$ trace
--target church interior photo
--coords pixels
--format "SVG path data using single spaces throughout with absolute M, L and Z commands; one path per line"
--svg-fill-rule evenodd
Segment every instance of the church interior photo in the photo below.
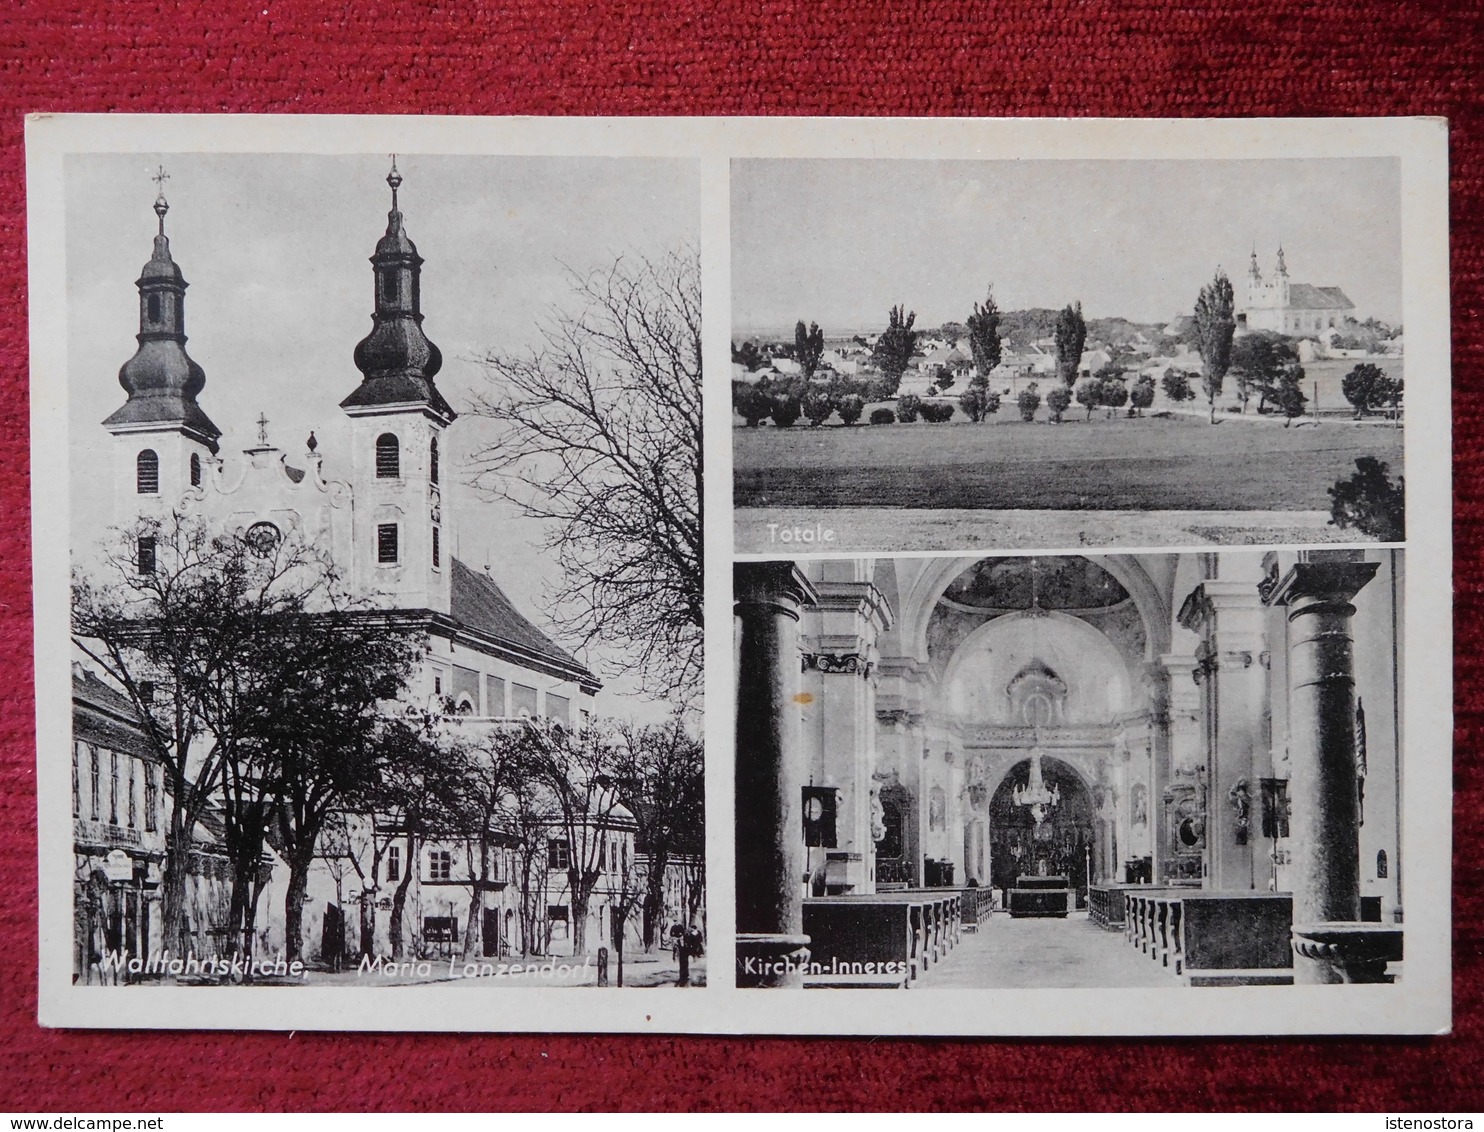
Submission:
M 1384 548 L 1072 555 L 895 557 L 738 562 L 734 568 L 737 692 L 736 841 L 739 986 L 874 987 L 1222 986 L 1395 981 L 1402 969 L 1403 877 L 1400 829 L 1404 551 Z

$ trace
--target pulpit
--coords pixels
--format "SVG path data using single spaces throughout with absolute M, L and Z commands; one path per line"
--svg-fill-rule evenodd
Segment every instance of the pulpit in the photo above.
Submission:
M 1036 917 L 1066 917 L 1072 906 L 1075 891 L 1068 886 L 1068 877 L 1064 875 L 1044 876 L 1023 876 L 1017 878 L 1014 887 L 1010 889 L 1008 899 L 1011 918 Z

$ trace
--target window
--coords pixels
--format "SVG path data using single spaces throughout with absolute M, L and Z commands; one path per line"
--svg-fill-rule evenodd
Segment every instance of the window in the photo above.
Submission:
M 442 684 L 441 677 L 435 675 L 434 680 L 434 690 L 435 696 L 441 697 L 442 693 Z
M 159 803 L 156 770 L 153 764 L 145 764 L 144 797 L 145 817 L 145 831 L 154 833 L 157 829 L 157 819 Z
M 401 876 L 400 846 L 393 845 L 388 848 L 386 866 L 386 881 L 391 882 L 397 882 Z
M 72 813 L 74 817 L 79 817 L 81 813 L 81 764 L 84 747 L 82 743 L 75 743 L 72 762 Z
M 139 536 L 137 543 L 137 567 L 139 575 L 154 575 L 156 567 L 156 539 L 152 536 Z
M 120 783 L 119 770 L 119 754 L 115 751 L 110 753 L 110 784 L 109 823 L 115 826 L 119 824 L 119 787 Z
M 389 302 L 396 302 L 399 297 L 399 276 L 395 269 L 382 274 L 384 298 Z
M 130 829 L 135 828 L 137 824 L 136 775 L 136 760 L 130 757 L 128 764 L 127 824 Z
M 394 523 L 378 524 L 377 531 L 377 555 L 379 564 L 396 564 L 399 560 L 398 533 L 398 526 Z
M 159 461 L 157 453 L 152 448 L 140 451 L 136 459 L 136 485 L 138 494 L 159 494 Z
M 146 303 L 148 320 L 151 322 L 159 322 L 161 315 L 161 308 L 160 295 L 151 293 L 147 298 Z
M 398 439 L 394 434 L 384 433 L 376 439 L 376 478 L 400 478 L 400 452 Z
M 432 566 L 436 568 L 440 567 L 440 532 L 438 526 L 433 526 L 431 534 L 432 534 L 431 551 Z
M 568 697 L 561 696 L 548 692 L 546 696 L 546 713 L 548 718 L 564 727 L 570 727 L 570 701 Z
M 92 820 L 98 820 L 100 815 L 100 758 L 97 748 L 89 746 L 90 762 L 90 814 Z
M 537 689 L 512 682 L 511 689 L 511 714 L 517 718 L 535 718 L 537 714 Z
M 439 483 L 439 448 L 437 435 L 431 437 L 430 448 L 430 482 L 435 485 Z
M 200 486 L 202 482 L 202 465 L 199 453 L 191 453 L 189 463 L 190 481 L 192 487 Z
M 452 854 L 450 850 L 436 849 L 429 852 L 429 878 L 433 881 L 449 881 L 452 876 Z
M 565 870 L 569 868 L 571 862 L 569 841 L 563 839 L 549 839 L 548 846 L 548 868 L 555 870 Z

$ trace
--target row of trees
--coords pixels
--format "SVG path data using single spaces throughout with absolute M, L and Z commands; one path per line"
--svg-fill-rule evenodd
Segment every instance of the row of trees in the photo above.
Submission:
M 361 949 L 370 951 L 379 863 L 392 842 L 404 842 L 410 864 L 430 837 L 455 838 L 469 847 L 473 892 L 466 949 L 475 945 L 496 839 L 515 836 L 520 846 L 523 937 L 532 941 L 545 918 L 546 839 L 562 836 L 572 848 L 567 873 L 579 949 L 608 821 L 621 803 L 635 813 L 649 862 L 642 875 L 631 858 L 623 862 L 617 915 L 642 905 L 647 945 L 661 916 L 665 865 L 677 853 L 698 853 L 702 843 L 701 748 L 678 719 L 658 728 L 615 725 L 582 731 L 528 725 L 475 736 L 450 723 L 440 704 L 420 711 L 406 707 L 411 681 L 428 642 L 407 620 L 349 597 L 329 561 L 295 537 L 272 537 L 261 530 L 212 533 L 201 521 L 176 515 L 123 532 L 95 576 L 79 575 L 72 586 L 74 642 L 129 700 L 156 762 L 165 770 L 168 813 L 162 908 L 164 944 L 178 955 L 188 951 L 187 884 L 198 824 L 209 814 L 220 819 L 231 873 L 227 944 L 230 954 L 252 954 L 268 847 L 276 849 L 288 867 L 283 920 L 289 959 L 302 954 L 302 915 L 311 867 L 328 846 L 362 877 Z M 391 943 L 395 955 L 403 953 L 403 909 L 414 868 L 408 867 L 392 898 Z M 141 539 L 153 547 L 149 570 L 140 570 Z M 351 833 L 365 843 L 350 852 Z
M 1278 334 L 1258 331 L 1236 338 L 1235 299 L 1231 281 L 1221 271 L 1197 294 L 1192 334 L 1203 365 L 1198 376 L 1170 369 L 1160 382 L 1168 397 L 1177 403 L 1196 398 L 1193 377 L 1198 377 L 1213 425 L 1228 373 L 1233 376 L 1241 413 L 1256 394 L 1260 413 L 1271 408 L 1290 421 L 1304 413 L 1308 399 L 1301 389 L 1305 374 L 1291 341 Z M 915 313 L 896 305 L 889 312 L 888 326 L 873 346 L 873 359 L 882 377 L 874 382 L 835 378 L 823 391 L 810 385 L 824 354 L 824 335 L 816 323 L 796 325 L 794 356 L 801 366 L 801 379 L 780 382 L 734 383 L 734 407 L 752 428 L 766 418 L 785 428 L 806 416 L 816 426 L 837 411 L 846 425 L 856 423 L 866 403 L 894 398 L 916 348 Z M 1088 329 L 1079 300 L 1059 310 L 1054 321 L 1055 373 L 1062 387 L 1049 389 L 1044 397 L 1052 420 L 1058 423 L 1073 399 L 1091 415 L 1094 408 L 1129 408 L 1129 416 L 1140 415 L 1154 403 L 1154 377 L 1141 374 L 1130 388 L 1124 368 L 1110 364 L 1078 382 Z M 1002 362 L 1001 315 L 990 286 L 983 304 L 977 302 L 963 326 L 974 367 L 968 390 L 959 397 L 959 407 L 976 423 L 999 411 L 999 395 L 988 390 L 990 373 Z M 1343 379 L 1342 391 L 1360 419 L 1365 413 L 1397 407 L 1403 386 L 1372 363 L 1362 363 Z M 1031 420 L 1042 399 L 1035 384 L 1017 397 L 1022 419 Z M 930 392 L 947 390 L 957 378 L 941 367 Z M 919 411 L 914 407 L 897 406 L 895 420 L 914 421 Z

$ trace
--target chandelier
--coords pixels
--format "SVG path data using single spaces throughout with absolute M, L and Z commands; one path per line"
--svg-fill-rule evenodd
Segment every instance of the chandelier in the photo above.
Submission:
M 1044 823 L 1050 809 L 1059 804 L 1060 800 L 1059 788 L 1054 785 L 1048 788 L 1044 780 L 1042 766 L 1042 754 L 1037 741 L 1031 750 L 1029 775 L 1026 785 L 1015 788 L 1013 794 L 1015 804 L 1029 807 L 1033 820 L 1038 828 Z

